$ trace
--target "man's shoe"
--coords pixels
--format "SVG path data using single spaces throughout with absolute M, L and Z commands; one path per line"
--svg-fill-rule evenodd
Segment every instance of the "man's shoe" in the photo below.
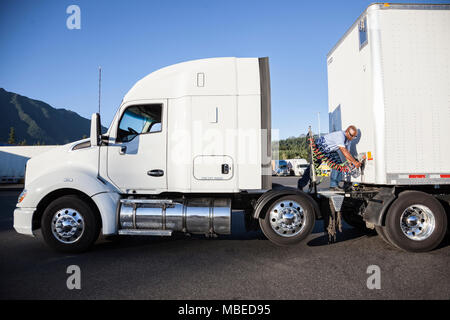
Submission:
M 332 191 L 339 191 L 343 192 L 344 190 L 342 188 L 338 187 L 330 187 L 329 190 Z

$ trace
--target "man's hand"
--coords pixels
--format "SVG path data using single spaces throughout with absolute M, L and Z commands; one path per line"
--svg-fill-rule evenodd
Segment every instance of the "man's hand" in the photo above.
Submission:
M 349 162 L 353 164 L 356 168 L 360 168 L 362 163 L 356 160 L 355 160 L 348 150 L 344 147 L 339 147 L 339 148 L 347 160 Z
M 366 155 L 363 155 L 362 158 L 361 162 L 355 160 L 355 162 L 353 162 L 353 164 L 356 168 L 360 168 L 362 164 L 362 160 L 363 162 L 366 158 Z

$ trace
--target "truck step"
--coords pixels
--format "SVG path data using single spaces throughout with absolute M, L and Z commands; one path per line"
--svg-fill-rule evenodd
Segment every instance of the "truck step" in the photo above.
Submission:
M 147 204 L 164 205 L 171 204 L 174 202 L 170 199 L 121 199 L 120 202 L 124 204 L 131 204 L 129 205 L 136 204 Z
M 119 235 L 129 235 L 148 236 L 171 236 L 173 231 L 171 230 L 161 230 L 141 229 L 121 229 L 118 231 Z

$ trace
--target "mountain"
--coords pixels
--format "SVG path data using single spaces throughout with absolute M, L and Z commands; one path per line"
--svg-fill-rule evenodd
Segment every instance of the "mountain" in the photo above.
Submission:
M 0 119 L 0 143 L 7 143 L 11 127 L 14 127 L 16 144 L 26 139 L 26 145 L 41 144 L 63 144 L 81 139 L 90 135 L 90 120 L 82 117 L 76 113 L 72 111 L 64 109 L 56 109 L 44 102 L 26 97 L 0 88 L 0 109 L 3 116 Z

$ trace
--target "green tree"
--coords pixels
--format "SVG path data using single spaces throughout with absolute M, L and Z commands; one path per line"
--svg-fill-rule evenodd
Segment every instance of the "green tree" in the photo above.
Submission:
M 16 143 L 15 138 L 15 129 L 14 127 L 10 127 L 10 131 L 9 135 L 8 144 L 14 145 Z
M 309 159 L 310 151 L 308 140 L 307 136 L 302 136 L 298 137 L 290 137 L 286 139 L 278 141 L 279 151 L 279 159 L 281 160 L 297 158 Z M 275 147 L 271 148 L 275 151 Z M 276 145 L 274 142 L 272 145 Z

